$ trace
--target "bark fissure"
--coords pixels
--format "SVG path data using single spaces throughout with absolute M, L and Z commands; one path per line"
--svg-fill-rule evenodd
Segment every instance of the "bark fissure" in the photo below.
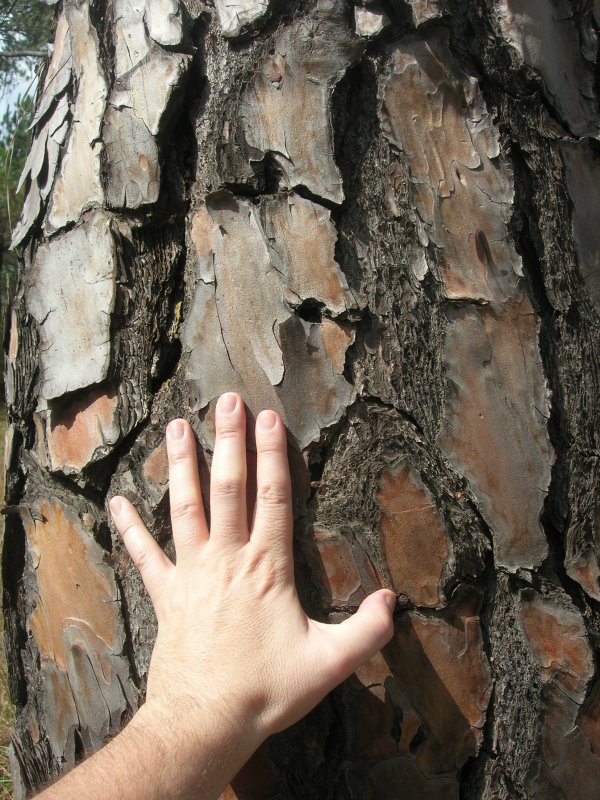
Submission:
M 106 517 L 104 502 L 113 492 L 128 495 L 165 552 L 173 557 L 164 426 L 174 415 L 189 418 L 197 435 L 201 474 L 208 480 L 214 440 L 214 405 L 221 391 L 239 390 L 252 418 L 265 406 L 279 410 L 289 428 L 298 590 L 305 607 L 317 618 L 339 623 L 379 586 L 392 587 L 398 599 L 394 640 L 300 724 L 265 745 L 224 796 L 390 800 L 398 795 L 423 800 L 583 797 L 600 781 L 600 507 L 598 319 L 600 288 L 595 267 L 600 240 L 594 215 L 600 205 L 597 135 L 597 19 L 588 7 L 553 16 L 545 3 L 514 0 L 410 0 L 349 6 L 341 1 L 203 3 L 138 3 L 66 0 L 58 10 L 54 54 L 40 90 L 32 149 L 24 176 L 28 200 L 14 240 L 26 243 L 24 272 L 5 341 L 9 406 L 5 615 L 12 656 L 10 683 L 20 705 L 12 759 L 17 783 L 32 788 L 96 746 L 131 713 L 144 692 L 157 620 L 138 575 Z M 51 554 L 61 519 L 84 581 L 107 601 L 73 612 L 71 576 Z M 34 607 L 38 593 L 46 594 L 62 622 Z M 47 593 L 51 573 L 62 587 L 63 607 Z M 75 187 L 67 174 L 79 157 L 85 178 Z M 95 677 L 101 663 L 112 677 L 108 688 Z

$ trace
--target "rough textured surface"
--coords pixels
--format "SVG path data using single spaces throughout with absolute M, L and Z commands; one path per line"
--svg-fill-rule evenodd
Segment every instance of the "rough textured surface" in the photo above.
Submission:
M 67 648 L 63 640 L 65 630 L 73 622 L 81 620 L 114 652 L 119 644 L 118 620 L 113 605 L 117 597 L 112 571 L 102 562 L 102 552 L 82 526 L 62 505 L 43 502 L 26 525 L 29 549 L 35 571 L 38 596 L 35 609 L 28 620 L 41 654 L 53 659 L 60 668 L 65 669 L 67 660 Z M 90 581 L 94 591 L 83 593 L 79 591 L 80 585 Z M 70 559 L 60 558 L 63 545 Z
M 41 201 L 47 199 L 55 179 L 60 150 L 68 130 L 69 105 L 66 91 L 72 79 L 72 51 L 71 38 L 67 18 L 64 14 L 58 20 L 55 33 L 53 53 L 45 77 L 42 91 L 31 126 L 35 128 L 32 145 L 18 185 L 18 191 L 27 180 L 28 184 L 27 193 L 21 218 L 14 230 L 11 242 L 12 247 L 19 245 L 31 230 L 41 210 Z
M 386 138 L 406 154 L 414 193 L 415 220 L 420 242 L 425 246 L 431 241 L 434 245 L 448 299 L 470 299 L 502 302 L 514 293 L 521 262 L 508 235 L 508 224 L 512 211 L 513 188 L 510 171 L 500 156 L 498 132 L 486 108 L 477 81 L 462 72 L 450 54 L 447 33 L 443 30 L 423 38 L 408 39 L 392 48 L 392 72 L 386 86 L 382 117 Z
M 543 599 L 530 589 L 522 592 L 521 624 L 531 648 L 533 657 L 541 670 L 542 690 L 542 712 L 540 738 L 540 756 L 528 779 L 528 787 L 533 796 L 563 796 L 580 799 L 592 796 L 600 783 L 600 761 L 585 733 L 586 725 L 578 724 L 580 711 L 591 679 L 594 673 L 593 654 L 585 635 L 585 629 L 581 617 L 574 609 Z M 573 763 L 577 763 L 577 779 L 574 785 Z
M 107 201 L 111 206 L 136 208 L 144 204 L 157 202 L 160 184 L 159 154 L 156 139 L 160 126 L 166 123 L 166 111 L 174 91 L 179 84 L 189 64 L 189 56 L 168 52 L 152 44 L 143 60 L 119 77 L 113 86 L 104 120 L 104 137 L 108 167 L 107 186 Z M 121 33 L 126 38 L 133 35 L 128 25 Z M 136 20 L 130 27 L 136 27 L 144 20 Z M 172 35 L 170 44 L 177 44 L 176 36 Z M 163 38 L 169 39 L 165 31 Z
M 349 288 L 346 278 L 335 259 L 337 233 L 329 211 L 317 204 L 292 193 L 284 197 L 267 200 L 261 210 L 261 222 L 268 244 L 270 260 L 281 275 L 286 288 L 285 301 L 292 308 L 300 306 L 303 301 L 313 301 L 317 304 L 323 304 L 332 315 L 338 315 L 358 304 Z
M 108 170 L 107 181 L 107 201 L 110 206 L 136 208 L 158 200 L 160 181 L 159 151 L 157 136 L 160 124 L 165 127 L 167 110 L 172 96 L 189 64 L 189 56 L 164 50 L 165 45 L 173 48 L 182 43 L 183 27 L 179 0 L 148 0 L 131 3 L 124 0 L 116 0 L 112 7 L 114 25 L 115 57 L 115 81 L 112 87 L 104 120 L 103 138 L 105 145 Z
M 594 36 L 591 18 L 582 18 L 581 12 L 575 14 L 571 4 L 565 0 L 500 0 L 498 7 L 499 24 L 506 39 L 515 49 L 524 63 L 539 73 L 545 95 L 569 131 L 576 136 L 597 136 L 600 130 L 600 120 L 594 86 L 594 74 L 592 62 L 596 56 L 594 44 L 589 40 Z M 591 43 L 590 52 L 585 45 Z
M 393 48 L 393 70 L 386 87 L 383 117 L 385 136 L 406 154 L 417 213 L 416 225 L 422 245 L 433 244 L 446 295 L 450 300 L 474 300 L 485 306 L 448 308 L 445 357 L 451 388 L 438 441 L 453 465 L 468 477 L 493 532 L 497 562 L 510 569 L 529 568 L 540 563 L 547 551 L 539 520 L 545 491 L 549 483 L 552 453 L 546 426 L 548 404 L 545 378 L 539 366 L 538 329 L 533 309 L 520 290 L 521 261 L 509 237 L 508 223 L 512 212 L 513 186 L 511 172 L 500 156 L 498 132 L 487 111 L 477 84 L 455 64 L 448 48 L 448 35 L 444 32 L 408 40 Z M 490 450 L 496 452 L 493 462 L 485 459 Z M 514 398 L 524 398 L 524 405 L 519 409 Z
M 345 608 L 359 605 L 364 597 L 381 586 L 381 580 L 377 575 L 368 555 L 351 531 L 345 532 L 316 528 L 307 542 L 303 543 L 305 554 L 313 570 L 313 579 L 320 589 L 322 602 L 328 608 L 341 610 Z
M 47 411 L 40 427 L 45 426 L 39 446 L 43 450 L 47 450 L 47 463 L 50 469 L 70 473 L 78 474 L 89 464 L 106 455 L 120 437 L 121 431 L 119 426 L 117 393 L 112 385 L 100 385 L 80 395 L 70 404 L 64 404 L 54 411 Z
M 240 390 L 252 415 L 269 405 L 287 420 L 294 501 L 296 576 L 300 600 L 313 617 L 336 624 L 354 612 L 364 596 L 381 585 L 397 593 L 394 641 L 296 726 L 266 743 L 231 783 L 226 800 L 515 800 L 588 800 L 600 783 L 600 611 L 600 338 L 598 272 L 597 3 L 437 0 L 206 4 L 197 0 L 66 0 L 58 6 L 54 51 L 41 83 L 23 186 L 28 194 L 15 239 L 22 246 L 23 269 L 6 333 L 7 465 L 3 582 L 11 693 L 18 711 L 11 755 L 18 798 L 31 793 L 117 729 L 143 695 L 157 622 L 142 582 L 106 517 L 105 502 L 115 492 L 130 497 L 164 552 L 173 557 L 164 425 L 177 415 L 192 421 L 206 494 L 213 445 L 215 400 L 223 390 Z
M 154 203 L 158 198 L 160 179 L 157 148 L 153 137 L 144 123 L 134 112 L 127 108 L 116 110 L 110 107 L 105 118 L 105 139 L 110 175 L 107 199 L 111 206 L 136 208 L 148 203 Z
M 357 35 L 369 38 L 377 35 L 386 27 L 391 23 L 384 9 L 378 6 L 373 6 L 365 7 L 356 5 L 354 9 L 355 29 Z
M 340 329 L 340 336 L 335 337 L 335 321 L 308 322 L 292 312 L 305 296 L 324 304 L 331 313 L 345 309 L 352 299 L 334 257 L 330 214 L 297 196 L 268 200 L 261 209 L 226 192 L 210 196 L 192 218 L 191 236 L 197 255 L 197 282 L 193 302 L 182 333 L 182 343 L 188 354 L 186 372 L 197 398 L 197 409 L 204 408 L 223 392 L 234 389 L 242 393 L 253 415 L 268 407 L 279 411 L 301 448 L 320 435 L 320 431 L 336 422 L 352 399 L 352 388 L 343 377 L 344 355 L 352 340 Z M 259 210 L 269 213 L 270 226 L 265 230 L 261 223 Z M 317 266 L 313 275 L 308 273 L 307 262 Z M 286 246 L 295 255 L 286 257 Z
M 268 0 L 238 0 L 236 3 L 231 0 L 216 0 L 215 5 L 223 35 L 228 38 L 234 38 L 238 36 L 247 29 L 256 25 L 267 13 L 269 9 L 269 4 Z
M 333 156 L 334 147 L 331 114 L 331 99 L 334 88 L 360 52 L 362 46 L 354 41 L 344 19 L 342 2 L 324 4 L 317 12 L 286 29 L 275 40 L 272 53 L 261 65 L 243 98 L 240 113 L 249 161 L 255 169 L 269 157 L 276 163 L 276 179 L 280 188 L 304 187 L 312 194 L 338 204 L 344 199 L 341 176 Z
M 35 608 L 28 618 L 28 625 L 40 654 L 46 726 L 46 734 L 57 758 L 72 761 L 75 753 L 75 731 L 80 738 L 86 753 L 91 753 L 102 744 L 106 736 L 120 728 L 122 716 L 132 698 L 125 688 L 129 670 L 122 656 L 124 635 L 116 603 L 118 596 L 112 569 L 104 563 L 102 551 L 86 528 L 85 519 L 81 521 L 60 502 L 42 501 L 24 515 L 28 551 L 34 571 L 36 587 Z
M 539 565 L 547 553 L 547 545 L 540 521 L 544 499 L 550 480 L 552 452 L 547 430 L 548 400 L 546 384 L 539 366 L 538 322 L 526 298 L 497 310 L 491 307 L 465 307 L 450 311 L 445 354 L 450 384 L 444 423 L 440 432 L 440 445 L 456 468 L 468 477 L 493 536 L 496 561 L 511 570 Z M 462 431 L 470 431 L 467 438 Z
M 106 377 L 110 356 L 110 328 L 116 288 L 116 247 L 109 217 L 97 212 L 90 217 L 85 224 L 39 247 L 32 267 L 26 279 L 29 286 L 27 297 L 29 312 L 38 324 L 40 332 L 40 362 L 42 374 L 40 397 L 48 400 L 102 381 Z
M 412 612 L 401 615 L 394 640 L 384 651 L 358 670 L 356 676 L 342 690 L 344 716 L 352 732 L 347 745 L 347 757 L 353 760 L 352 785 L 361 787 L 361 795 L 367 798 L 396 797 L 399 788 L 410 797 L 458 798 L 458 785 L 453 773 L 480 749 L 482 741 L 482 728 L 491 691 L 491 679 L 489 665 L 484 654 L 478 615 L 479 600 L 473 590 L 462 587 L 445 616 L 426 616 Z
M 600 231 L 597 221 L 596 211 L 600 205 L 600 168 L 595 152 L 589 143 L 584 141 L 577 144 L 565 143 L 561 145 L 561 152 L 565 165 L 567 190 L 572 203 L 571 221 L 575 246 L 578 258 L 578 264 L 591 299 L 597 309 L 600 309 Z
M 416 27 L 431 20 L 436 19 L 442 16 L 446 8 L 445 0 L 408 0 L 411 9 L 413 21 Z
M 405 463 L 381 475 L 380 491 L 376 498 L 378 505 L 382 512 L 380 526 L 383 542 L 383 548 L 394 589 L 405 594 L 416 606 L 435 607 L 442 604 L 443 600 L 440 591 L 441 579 L 447 563 L 451 558 L 451 547 L 444 527 L 436 511 L 432 496 Z
M 44 226 L 46 233 L 51 233 L 79 220 L 83 211 L 103 204 L 104 194 L 101 179 L 101 155 L 102 149 L 101 128 L 107 95 L 106 77 L 101 65 L 97 32 L 90 21 L 90 5 L 84 1 L 79 3 L 69 2 L 65 5 L 65 15 L 68 23 L 71 43 L 73 77 L 77 84 L 78 89 L 74 104 L 70 134 L 49 201 L 49 207 Z
M 489 666 L 484 650 L 479 621 L 479 601 L 476 593 L 466 589 L 464 595 L 457 598 L 446 618 L 428 617 L 411 612 L 404 616 L 398 634 L 390 648 L 392 669 L 415 711 L 423 728 L 419 744 L 413 743 L 416 765 L 425 776 L 438 775 L 453 771 L 478 751 L 483 740 L 482 731 L 492 687 Z M 420 682 L 413 681 L 415 673 L 421 676 Z

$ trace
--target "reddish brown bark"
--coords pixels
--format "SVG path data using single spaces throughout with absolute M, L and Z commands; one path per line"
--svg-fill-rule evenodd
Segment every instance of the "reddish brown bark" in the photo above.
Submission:
M 251 416 L 266 406 L 278 409 L 288 425 L 294 494 L 297 583 L 306 610 L 333 623 L 352 613 L 368 591 L 387 585 L 398 594 L 394 641 L 294 728 L 265 744 L 223 797 L 340 800 L 563 798 L 588 800 L 600 786 L 599 581 L 599 308 L 597 10 L 592 3 L 440 0 L 257 2 L 66 0 L 58 6 L 55 51 L 41 84 L 26 182 L 27 200 L 14 240 L 23 250 L 23 268 L 6 343 L 8 408 L 4 605 L 13 695 L 18 712 L 12 755 L 18 797 L 100 746 L 142 703 L 156 620 L 141 581 L 106 519 L 105 500 L 116 491 L 133 499 L 159 543 L 172 555 L 163 426 L 172 416 L 186 416 L 194 427 L 204 482 L 210 473 L 216 399 L 223 390 L 241 391 Z

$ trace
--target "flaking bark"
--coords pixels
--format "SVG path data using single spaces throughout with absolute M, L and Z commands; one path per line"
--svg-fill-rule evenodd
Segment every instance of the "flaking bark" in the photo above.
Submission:
M 58 5 L 54 54 L 40 84 L 31 153 L 23 175 L 27 198 L 13 241 L 22 248 L 23 268 L 6 338 L 7 434 L 6 531 L 3 559 L 5 624 L 12 694 L 18 710 L 12 754 L 17 799 L 36 789 L 116 732 L 142 701 L 157 622 L 140 579 L 107 518 L 104 501 L 116 491 L 132 498 L 159 543 L 172 555 L 164 426 L 173 416 L 187 416 L 197 433 L 201 474 L 208 479 L 214 436 L 214 405 L 221 391 L 241 392 L 251 415 L 276 407 L 288 424 L 294 497 L 296 569 L 299 592 L 309 614 L 335 623 L 352 613 L 367 593 L 383 585 L 397 592 L 396 633 L 392 643 L 295 727 L 268 742 L 228 788 L 223 798 L 330 800 L 590 799 L 600 788 L 600 561 L 599 252 L 597 9 L 592 3 L 441 0 L 250 2 L 64 0 Z

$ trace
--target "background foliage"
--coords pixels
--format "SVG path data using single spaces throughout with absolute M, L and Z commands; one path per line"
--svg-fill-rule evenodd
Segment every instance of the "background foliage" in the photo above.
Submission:
M 48 39 L 54 12 L 53 6 L 40 0 L 0 0 L 0 91 L 10 90 L 18 79 L 29 79 L 37 61 L 48 52 Z M 36 54 L 28 56 L 24 54 Z
M 28 152 L 31 137 L 28 127 L 32 117 L 38 73 L 48 52 L 48 41 L 51 34 L 54 8 L 40 0 L 0 0 L 0 323 L 4 331 L 4 321 L 10 297 L 16 284 L 18 261 L 16 253 L 9 250 L 12 228 L 20 216 L 25 190 L 17 194 L 16 189 Z M 4 651 L 0 647 L 0 800 L 12 798 L 12 786 L 6 750 L 10 740 L 10 732 L 13 720 L 13 710 L 8 691 Z M 5 420 L 3 397 L 3 380 L 0 376 L 0 458 L 3 450 Z M 3 533 L 3 518 L 0 517 L 0 538 Z M 0 635 L 2 625 L 0 616 Z M 3 485 L 0 490 L 3 497 Z
M 0 158 L 2 189 L 0 196 L 0 273 L 2 277 L 1 295 L 3 308 L 7 305 L 8 297 L 8 287 L 13 290 L 16 280 L 18 259 L 14 251 L 9 250 L 11 234 L 11 230 L 19 217 L 24 197 L 24 188 L 17 194 L 16 189 L 28 152 L 30 141 L 30 134 L 27 128 L 33 108 L 33 102 L 30 96 L 26 95 L 7 107 L 0 122 Z
M 16 188 L 28 151 L 30 140 L 28 128 L 31 119 L 38 72 L 48 51 L 48 42 L 51 33 L 54 7 L 40 0 L 0 0 L 0 276 L 0 300 L 3 318 L 10 294 L 16 282 L 17 255 L 9 250 L 11 230 L 20 215 L 24 192 L 16 193 Z

